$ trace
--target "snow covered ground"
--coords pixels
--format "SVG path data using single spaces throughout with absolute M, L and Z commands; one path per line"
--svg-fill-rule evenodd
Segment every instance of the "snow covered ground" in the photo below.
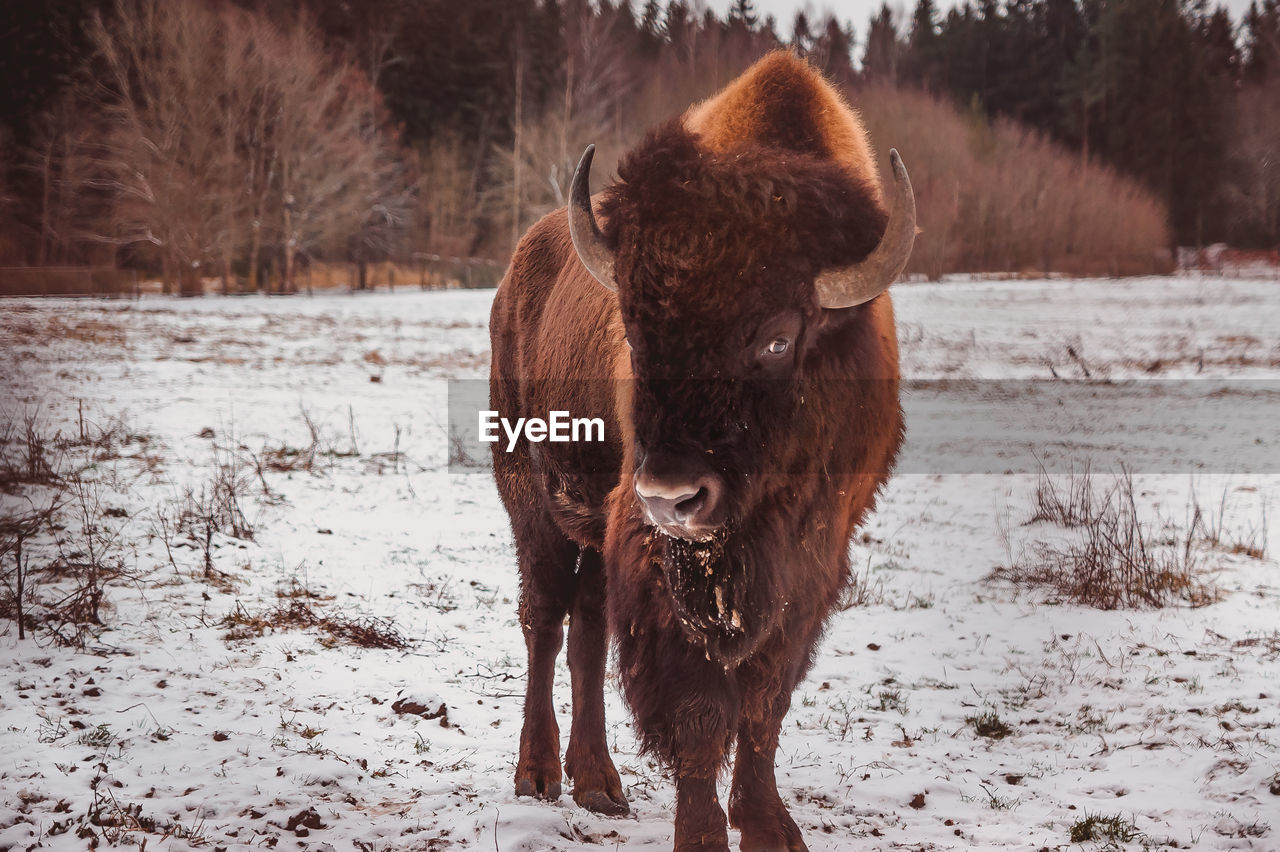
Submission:
M 107 585 L 100 620 L 74 648 L 54 639 L 49 621 L 19 641 L 10 603 L 0 621 L 0 850 L 132 843 L 167 849 L 667 849 L 672 841 L 673 786 L 637 750 L 617 689 L 607 691 L 612 746 L 633 811 L 627 818 L 603 818 L 576 807 L 567 793 L 554 805 L 514 797 L 512 779 L 521 715 L 525 653 L 515 615 L 517 580 L 508 522 L 488 474 L 449 472 L 446 381 L 487 375 L 489 291 L 121 302 L 11 300 L 0 303 L 1 403 L 13 453 L 26 421 L 48 434 L 110 433 L 94 447 L 70 446 L 63 461 L 86 469 L 57 529 L 29 541 L 28 607 L 38 621 L 68 581 L 38 568 L 82 560 L 82 542 L 94 541 L 121 570 Z M 909 458 L 853 552 L 863 598 L 833 616 L 815 668 L 796 692 L 779 751 L 779 786 L 811 849 L 1137 848 L 1280 849 L 1280 533 L 1265 522 L 1279 507 L 1280 289 L 1272 282 L 1161 278 L 1120 281 L 969 281 L 900 285 L 895 291 L 906 378 L 934 383 L 908 400 Z M 1058 472 L 1088 457 L 1096 476 L 1129 464 L 1140 510 L 1160 537 L 1185 535 L 1195 501 L 1214 517 L 1220 543 L 1195 545 L 1221 596 L 1209 606 L 1107 611 L 1048 601 L 1053 595 L 989 578 L 1061 531 L 1030 519 L 1039 462 Z M 240 536 L 177 534 L 180 516 L 231 478 L 239 482 Z M 1017 422 L 1019 440 L 956 429 L 954 411 L 978 397 Z M 1136 438 L 1117 411 L 1146 415 L 1157 433 Z M 562 657 L 556 698 L 566 733 L 570 690 Z M 1186 404 L 1226 405 L 1184 429 Z M 0 496 L 12 512 L 30 506 L 14 494 Z M 96 509 L 85 533 L 79 505 Z

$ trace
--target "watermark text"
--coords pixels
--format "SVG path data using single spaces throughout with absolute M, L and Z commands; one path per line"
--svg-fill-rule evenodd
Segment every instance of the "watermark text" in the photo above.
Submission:
M 573 418 L 568 411 L 552 410 L 546 419 L 535 417 L 511 419 L 503 417 L 496 410 L 481 410 L 478 414 L 478 429 L 480 442 L 497 443 L 502 437 L 499 432 L 506 436 L 506 452 L 511 453 L 522 436 L 528 441 L 538 443 L 543 441 L 558 442 L 598 442 L 604 440 L 604 422 L 602 418 Z

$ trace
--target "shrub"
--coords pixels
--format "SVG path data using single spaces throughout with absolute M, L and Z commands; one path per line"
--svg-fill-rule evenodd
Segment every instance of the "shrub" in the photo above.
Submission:
M 1199 558 L 1199 546 L 1203 543 L 1195 522 L 1183 533 L 1168 533 L 1169 524 L 1162 524 L 1162 534 L 1158 539 L 1138 515 L 1132 476 L 1124 470 L 1105 493 L 1099 494 L 1088 471 L 1080 475 L 1071 474 L 1061 486 L 1042 471 L 1036 494 L 1036 511 L 1028 522 L 1048 521 L 1074 530 L 1074 536 L 1062 540 L 1033 542 L 1028 553 L 995 570 L 994 576 L 1021 586 L 1035 586 L 1047 589 L 1060 599 L 1104 609 L 1161 607 L 1183 602 L 1197 607 L 1216 601 L 1220 596 L 1210 574 Z
M 951 272 L 978 272 L 1038 275 L 1053 272 L 1081 275 L 1145 274 L 1171 271 L 1167 212 L 1163 205 L 1135 182 L 1099 164 L 1085 160 L 1007 119 L 990 121 L 976 112 L 966 115 L 947 102 L 919 92 L 873 84 L 853 96 L 882 160 L 881 174 L 887 174 L 888 147 L 897 146 L 910 171 L 916 195 L 920 231 L 908 270 L 934 279 Z

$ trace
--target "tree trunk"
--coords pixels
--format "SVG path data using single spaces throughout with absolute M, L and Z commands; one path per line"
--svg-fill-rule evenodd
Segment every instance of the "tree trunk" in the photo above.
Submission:
M 514 254 L 520 236 L 521 207 L 522 153 L 523 65 L 523 53 L 520 44 L 517 40 L 516 52 L 514 120 L 512 209 L 511 238 L 511 247 Z M 520 36 L 517 32 L 518 40 Z
M 259 225 L 254 224 L 249 256 L 249 289 L 254 292 L 260 291 L 260 272 L 259 268 L 261 244 L 261 229 Z
M 41 220 L 41 236 L 37 258 L 37 267 L 46 265 L 48 257 L 48 245 L 51 239 L 51 229 L 49 221 L 50 213 L 49 209 L 50 201 L 51 173 L 53 150 L 53 144 L 51 141 L 45 150 L 41 169 L 42 183 Z
M 23 608 L 24 582 L 23 557 L 22 552 L 23 536 L 19 534 L 16 541 L 16 582 L 15 601 L 19 640 L 25 640 L 24 612 Z
M 287 244 L 285 249 L 283 278 L 280 285 L 280 289 L 282 293 L 291 294 L 296 291 L 294 279 L 295 259 L 295 254 L 291 245 Z
M 224 296 L 232 293 L 233 287 L 234 275 L 232 269 L 232 254 L 229 248 L 224 253 L 222 265 L 222 292 Z
M 165 250 L 162 254 L 162 293 L 166 295 L 172 294 L 173 290 L 173 275 L 172 260 L 169 252 Z
M 295 248 L 292 225 L 292 213 L 290 209 L 290 203 L 286 201 L 283 212 L 284 230 L 284 278 L 281 285 L 282 292 L 291 293 L 295 292 L 293 274 L 295 259 Z
M 180 262 L 179 270 L 180 295 L 187 297 L 199 296 L 203 295 L 203 285 L 200 267 L 187 262 Z

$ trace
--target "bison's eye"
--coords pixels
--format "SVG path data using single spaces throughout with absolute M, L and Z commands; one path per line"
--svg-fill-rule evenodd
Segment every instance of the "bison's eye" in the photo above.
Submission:
M 790 341 L 784 337 L 777 337 L 770 343 L 766 349 L 766 353 L 775 356 L 784 354 L 789 349 Z

